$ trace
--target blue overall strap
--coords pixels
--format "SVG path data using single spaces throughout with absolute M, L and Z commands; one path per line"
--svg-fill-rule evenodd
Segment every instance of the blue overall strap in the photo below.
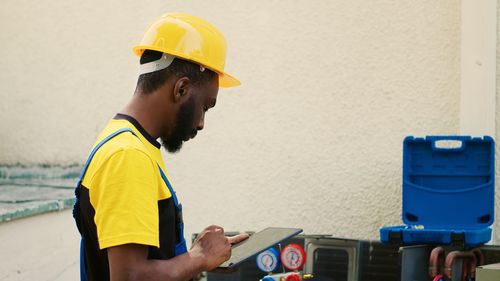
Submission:
M 73 209 L 73 216 L 75 220 L 78 229 L 81 235 L 82 235 L 82 232 L 80 224 L 80 202 L 81 184 L 84 176 L 89 166 L 92 159 L 99 148 L 108 141 L 118 135 L 125 132 L 129 132 L 136 136 L 137 136 L 132 129 L 128 128 L 124 128 L 114 132 L 108 136 L 97 144 L 92 151 L 89 156 L 87 160 L 79 177 L 77 185 L 75 189 L 75 194 L 76 200 Z M 80 246 L 80 281 L 87 281 L 87 278 L 85 262 L 85 253 L 84 248 L 85 242 L 82 236 Z
M 172 187 L 168 179 L 165 174 L 162 170 L 160 166 L 158 165 L 159 170 L 162 178 L 170 192 L 174 202 L 175 206 L 178 207 L 179 205 L 179 203 L 176 195 L 175 192 Z
M 187 252 L 187 246 L 186 241 L 184 237 L 184 225 L 182 215 L 182 204 L 179 203 L 176 194 L 171 185 L 168 179 L 163 171 L 159 165 L 158 166 L 159 170 L 162 178 L 170 192 L 175 206 L 176 212 L 176 216 L 177 223 L 178 231 L 179 229 L 180 242 L 175 245 L 175 251 L 174 256 L 178 256 Z
M 87 275 L 85 263 L 85 261 L 84 240 L 82 236 L 80 244 L 80 280 L 82 281 L 86 281 L 88 280 Z

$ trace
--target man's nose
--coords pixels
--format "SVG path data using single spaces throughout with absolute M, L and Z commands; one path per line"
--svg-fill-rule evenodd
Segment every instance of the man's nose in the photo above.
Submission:
M 203 112 L 199 122 L 197 126 L 197 130 L 202 130 L 204 127 L 204 120 L 205 112 Z

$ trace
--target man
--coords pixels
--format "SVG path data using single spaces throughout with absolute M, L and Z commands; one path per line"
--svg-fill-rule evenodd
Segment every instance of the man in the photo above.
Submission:
M 215 106 L 219 87 L 228 87 L 240 85 L 238 80 L 224 72 L 226 47 L 223 35 L 210 23 L 190 15 L 177 13 L 164 15 L 150 26 L 141 43 L 133 49 L 140 58 L 140 74 L 135 92 L 131 100 L 100 134 L 82 173 L 76 190 L 77 200 L 73 213 L 82 236 L 81 255 L 81 280 L 188 280 L 200 272 L 214 269 L 230 257 L 231 245 L 246 239 L 247 235 L 243 234 L 228 238 L 224 236 L 224 230 L 218 226 L 208 226 L 199 236 L 188 252 L 183 231 L 182 208 L 168 179 L 160 151 L 159 138 L 168 152 L 177 152 L 181 147 L 183 142 L 195 137 L 198 131 L 203 129 L 205 112 Z

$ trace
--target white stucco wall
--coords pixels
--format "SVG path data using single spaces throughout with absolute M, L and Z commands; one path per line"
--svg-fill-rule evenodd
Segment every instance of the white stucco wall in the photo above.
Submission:
M 243 81 L 241 88 L 220 91 L 217 107 L 207 114 L 206 128 L 177 155 L 164 155 L 171 177 L 184 203 L 188 234 L 215 222 L 230 230 L 257 230 L 271 225 L 302 227 L 308 233 L 329 233 L 343 237 L 377 239 L 380 226 L 401 224 L 401 144 L 405 135 L 456 134 L 459 128 L 460 72 L 460 1 L 313 1 L 149 1 L 76 1 L 36 2 L 24 0 L 7 0 L 2 2 L 0 12 L 0 116 L 3 125 L 0 131 L 0 164 L 63 164 L 82 163 L 97 134 L 109 118 L 122 108 L 134 90 L 138 62 L 130 49 L 154 18 L 167 11 L 189 12 L 211 21 L 223 31 L 229 44 L 228 71 Z
M 74 223 L 71 219 L 71 211 L 67 210 L 62 212 L 56 212 L 22 219 L 1 224 L 0 229 L 0 236 L 1 240 L 0 249 L 0 280 L 17 281 L 27 281 L 31 280 L 50 281 L 67 281 L 79 279 L 79 247 L 80 239 L 78 234 L 73 231 Z
M 500 138 L 500 33 L 500 0 L 497 0 L 497 47 L 496 66 L 497 64 L 496 73 L 496 123 L 495 121 L 496 129 L 496 153 L 495 157 L 496 163 L 496 178 L 495 176 L 496 184 L 496 191 L 495 202 L 496 206 L 495 211 L 494 238 L 492 239 L 493 243 L 500 244 L 500 189 L 499 185 L 500 181 L 500 146 L 499 142 Z

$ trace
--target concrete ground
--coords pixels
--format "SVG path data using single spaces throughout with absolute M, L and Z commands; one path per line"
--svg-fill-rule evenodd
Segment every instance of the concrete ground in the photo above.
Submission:
M 72 218 L 71 210 L 64 210 L 64 211 L 49 213 L 15 220 L 8 222 L 0 223 L 0 280 L 19 281 L 37 280 L 42 281 L 58 281 L 79 280 L 79 243 L 80 239 Z

